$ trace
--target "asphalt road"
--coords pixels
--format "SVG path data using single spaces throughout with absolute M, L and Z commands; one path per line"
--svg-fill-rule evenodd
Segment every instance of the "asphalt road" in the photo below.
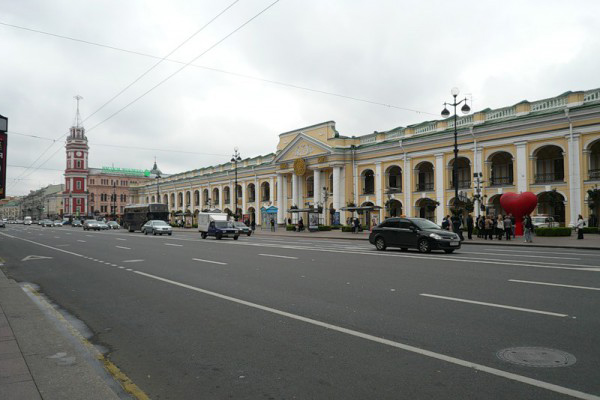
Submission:
M 96 333 L 92 341 L 110 348 L 110 359 L 153 399 L 526 399 L 597 398 L 600 392 L 600 250 L 518 249 L 466 245 L 454 254 L 389 251 L 378 252 L 366 242 L 242 236 L 239 241 L 202 239 L 193 231 L 158 237 L 123 231 L 85 232 L 78 228 L 48 228 L 9 225 L 0 232 L 0 256 L 6 260 L 5 271 L 13 279 L 35 283 L 53 301 L 83 321 Z M 553 349 L 523 355 L 502 350 L 522 347 Z M 499 353 L 519 356 L 527 366 L 501 360 Z M 553 367 L 530 366 L 535 361 L 548 361 Z M 563 366 L 561 357 L 563 351 L 571 365 Z

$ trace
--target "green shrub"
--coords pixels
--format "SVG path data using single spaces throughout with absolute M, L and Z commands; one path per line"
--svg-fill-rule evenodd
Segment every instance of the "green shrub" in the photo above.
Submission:
M 353 226 L 347 225 L 343 225 L 345 226 L 342 226 L 341 230 L 343 231 L 341 232 L 353 232 Z
M 567 227 L 556 227 L 554 228 L 536 228 L 535 231 L 535 235 L 538 236 L 542 237 L 543 236 L 547 237 L 566 236 L 571 236 L 572 230 L 571 228 Z
M 192 228 L 193 228 L 197 229 L 198 228 L 198 224 L 194 223 L 193 225 L 192 223 Z
M 295 225 L 286 225 L 286 231 L 294 231 L 295 229 Z
M 333 228 L 331 226 L 327 225 L 319 225 L 318 228 L 319 231 L 331 231 Z
M 329 230 L 337 230 L 341 229 L 341 225 L 333 225 L 332 227 L 331 225 Z
M 170 223 L 171 227 L 177 227 L 180 226 L 176 223 Z
M 599 234 L 600 232 L 600 228 L 596 227 L 585 227 L 582 229 L 584 234 Z

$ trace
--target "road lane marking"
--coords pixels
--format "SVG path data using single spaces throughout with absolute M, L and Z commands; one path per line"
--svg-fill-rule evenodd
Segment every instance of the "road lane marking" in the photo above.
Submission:
M 58 244 L 54 246 L 61 247 L 66 247 L 70 245 L 68 244 Z
M 131 250 L 131 248 L 122 246 L 114 246 L 117 248 Z
M 530 253 L 534 252 L 548 254 L 572 255 L 591 255 L 595 256 L 599 254 L 596 253 L 575 253 L 566 251 L 564 252 L 552 252 L 541 250 L 535 250 L 532 248 L 529 250 L 512 250 L 498 249 L 488 248 L 484 250 L 487 250 L 503 252 L 509 252 Z M 570 250 L 568 249 L 564 248 L 566 249 L 564 250 Z M 572 249 L 575 250 L 577 249 Z
M 227 265 L 227 263 L 214 261 L 201 259 L 195 258 L 193 258 L 193 260 L 201 262 L 211 263 L 216 264 L 223 265 Z
M 84 236 L 90 237 L 94 237 L 94 235 L 88 235 L 90 234 Z
M 21 260 L 22 262 L 25 261 L 37 260 L 44 259 L 52 259 L 52 257 L 45 256 L 29 255 L 27 256 Z
M 125 241 L 128 239 L 120 238 L 116 238 L 116 240 Z
M 568 314 L 563 314 L 557 313 L 538 310 L 524 308 L 484 302 L 477 301 L 443 296 L 435 295 L 431 294 L 421 293 L 420 296 L 424 296 L 434 298 L 453 301 L 487 306 L 507 309 L 527 312 L 540 314 L 559 317 L 568 317 Z
M 184 246 L 180 244 L 164 243 L 165 245 L 170 246 L 182 247 Z
M 292 259 L 298 259 L 298 257 L 284 256 L 280 255 L 268 254 L 257 254 L 260 256 L 275 257 L 279 258 Z
M 485 255 L 512 256 L 522 257 L 533 258 L 547 258 L 559 260 L 581 260 L 581 258 L 573 257 L 562 257 L 548 256 L 534 255 L 512 254 L 495 253 L 483 252 L 472 252 L 468 251 L 468 252 L 461 251 L 460 254 L 481 254 Z
M 545 282 L 529 281 L 523 280 L 509 279 L 508 281 L 512 282 L 523 283 L 542 285 L 553 286 L 571 288 L 582 289 L 591 290 L 595 290 L 600 291 L 600 288 L 592 287 L 580 286 L 574 285 L 560 284 Z
M 79 239 L 76 241 L 85 243 L 87 241 Z
M 392 347 L 449 363 L 487 373 L 493 375 L 577 398 L 589 400 L 600 400 L 600 396 L 587 393 L 520 375 L 501 370 L 428 350 L 368 334 L 299 315 L 254 303 L 207 290 L 139 271 L 133 271 L 133 273 L 208 295 L 239 304 L 309 324 Z
M 125 269 L 125 267 L 121 266 L 117 267 L 120 269 Z
M 141 262 L 145 261 L 142 259 L 134 259 L 132 260 L 125 260 L 122 262 L 126 263 Z

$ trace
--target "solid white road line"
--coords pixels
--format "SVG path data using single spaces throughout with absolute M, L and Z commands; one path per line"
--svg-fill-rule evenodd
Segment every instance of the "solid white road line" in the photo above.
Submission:
M 298 259 L 298 257 L 284 256 L 280 255 L 268 254 L 257 254 L 260 256 L 274 257 L 278 258 L 293 259 Z
M 211 263 L 216 264 L 223 265 L 227 265 L 227 263 L 214 261 L 201 259 L 195 258 L 193 258 L 193 260 L 201 262 Z
M 560 260 L 581 260 L 581 258 L 573 257 L 563 257 L 547 256 L 535 255 L 513 254 L 494 253 L 484 252 L 467 252 L 461 251 L 460 254 L 480 254 L 492 256 L 492 255 L 503 256 L 514 256 L 518 257 L 537 258 L 553 259 Z
M 529 250 L 510 250 L 500 249 L 488 248 L 484 250 L 488 250 L 501 252 L 505 252 L 526 253 L 538 253 L 549 254 L 572 255 L 597 255 L 600 253 L 580 253 L 568 252 L 569 249 L 564 249 L 567 251 L 563 252 L 555 252 L 545 251 L 544 249 L 538 250 L 534 250 L 534 247 Z M 574 249 L 572 250 L 576 250 L 578 249 Z
M 126 263 L 141 262 L 145 261 L 142 259 L 134 259 L 132 260 L 125 260 L 122 262 Z
M 117 248 L 130 250 L 132 248 L 121 246 L 114 246 Z
M 595 290 L 600 291 L 600 288 L 592 287 L 581 286 L 562 284 L 551 283 L 547 282 L 527 281 L 523 280 L 509 279 L 508 281 L 512 282 L 523 283 L 542 285 L 553 286 L 581 289 L 590 290 Z
M 510 306 L 503 305 L 492 303 L 483 302 L 464 299 L 442 296 L 422 293 L 419 295 L 428 297 L 460 302 L 487 306 L 508 309 L 527 312 L 540 314 L 559 317 L 568 317 L 568 314 L 563 314 L 544 311 Z
M 600 396 L 594 395 L 538 380 L 479 364 L 427 350 L 364 333 L 295 314 L 228 296 L 157 276 L 138 271 L 134 271 L 134 273 L 150 278 L 225 300 L 306 323 L 367 340 L 442 361 L 483 372 L 500 377 L 581 399 L 592 400 L 600 400 Z
M 165 245 L 170 246 L 183 247 L 183 245 L 179 244 L 165 243 Z

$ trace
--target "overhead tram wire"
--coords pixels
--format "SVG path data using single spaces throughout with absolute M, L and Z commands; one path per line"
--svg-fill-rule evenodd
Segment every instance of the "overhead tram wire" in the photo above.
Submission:
M 409 108 L 348 95 L 312 88 L 305 86 L 274 80 L 238 73 L 221 69 L 204 66 L 196 64 L 190 64 L 189 66 L 197 68 L 253 80 L 310 92 L 322 94 L 380 106 L 427 115 L 437 116 L 439 115 L 423 111 Z M 113 50 L 135 55 L 160 60 L 163 58 L 161 57 L 133 50 L 126 49 L 62 35 L 52 33 L 7 23 L 0 21 L 0 25 L 14 28 L 71 41 Z M 170 59 L 166 58 L 165 61 L 178 64 L 186 64 L 186 62 L 178 60 Z
M 87 117 L 82 121 L 84 122 L 97 113 L 127 90 L 159 65 L 166 59 L 201 32 L 213 22 L 229 10 L 233 6 L 241 0 L 234 0 L 231 4 L 224 9 L 190 36 L 182 42 L 147 70 L 135 79 L 129 84 Z M 58 138 L 46 148 L 30 166 L 30 167 L 23 171 L 19 177 L 25 177 L 36 171 L 39 167 L 32 170 L 26 175 L 28 172 L 43 155 L 47 153 L 50 148 L 57 142 L 70 133 L 68 132 Z M 43 165 L 59 151 L 56 151 L 52 156 L 42 163 L 40 167 Z
M 231 32 L 219 40 L 207 49 L 172 73 L 148 90 L 100 122 L 88 130 L 88 132 L 92 130 L 117 115 L 121 112 L 126 109 L 169 80 L 191 64 L 198 59 L 212 50 L 257 18 L 279 2 L 281 0 L 276 0 L 258 13 L 246 21 Z
M 170 79 L 199 58 L 213 49 L 244 27 L 252 21 L 257 18 L 281 0 L 276 0 L 265 8 L 221 39 L 197 56 L 173 73 L 168 76 L 150 89 L 123 107 L 86 131 L 89 132 L 102 124 L 118 114 L 145 96 Z M 56 151 L 41 164 L 37 168 L 42 166 L 57 154 L 60 148 Z M 37 169 L 33 169 L 27 176 L 31 175 Z M 57 139 L 59 140 L 66 135 L 66 134 Z
M 172 50 L 166 55 L 158 60 L 158 61 L 115 95 L 107 101 L 95 111 L 84 119 L 83 123 L 101 110 L 117 98 L 126 91 L 132 86 L 149 73 L 153 70 L 169 57 L 206 28 L 213 22 L 225 13 L 237 3 L 241 0 L 235 0 L 233 2 L 195 32 Z

